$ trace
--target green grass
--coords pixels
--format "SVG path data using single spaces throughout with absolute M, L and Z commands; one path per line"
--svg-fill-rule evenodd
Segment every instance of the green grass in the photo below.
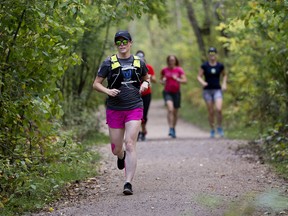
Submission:
M 108 137 L 100 133 L 93 131 L 89 131 L 84 137 L 82 142 L 77 144 L 76 147 L 72 148 L 63 154 L 60 161 L 53 161 L 49 163 L 39 165 L 39 168 L 29 172 L 29 182 L 23 182 L 23 189 L 22 189 L 12 195 L 7 203 L 5 203 L 4 208 L 0 209 L 0 215 L 7 216 L 22 215 L 26 212 L 32 212 L 45 206 L 60 196 L 63 188 L 69 183 L 95 176 L 97 175 L 97 168 L 96 170 L 97 163 L 100 159 L 100 155 L 95 151 L 91 151 L 91 147 L 107 143 L 109 141 Z M 43 170 L 42 175 L 40 170 Z
M 288 161 L 284 161 L 286 162 L 270 162 L 273 166 L 275 169 L 276 173 L 277 173 L 282 177 L 287 180 L 288 180 Z
M 242 124 L 240 120 L 237 123 L 235 119 L 234 121 L 225 119 L 225 113 L 224 111 L 223 122 L 223 128 L 225 132 L 225 137 L 232 139 L 251 140 L 255 139 L 259 137 L 259 131 L 256 125 L 252 125 L 248 126 L 243 123 Z M 204 130 L 209 131 L 210 131 L 210 129 L 208 119 L 208 114 L 205 106 L 203 109 L 184 102 L 182 108 L 181 106 L 180 116 L 185 120 L 195 125 Z

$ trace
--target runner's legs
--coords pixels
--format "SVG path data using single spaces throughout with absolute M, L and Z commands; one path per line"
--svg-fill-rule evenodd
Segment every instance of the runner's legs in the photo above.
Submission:
M 143 108 L 143 120 L 141 124 L 141 130 L 145 135 L 147 132 L 146 126 L 148 119 L 148 113 L 150 105 L 151 99 L 151 94 L 146 94 L 148 95 L 142 96 L 144 110 Z
M 174 119 L 175 111 L 174 107 L 173 102 L 172 100 L 167 100 L 166 103 L 167 109 L 167 113 L 168 111 L 167 116 L 168 124 L 170 128 L 174 128 L 174 123 L 175 123 Z
M 216 112 L 217 116 L 217 123 L 218 127 L 222 127 L 222 109 L 223 99 L 221 98 L 217 98 L 215 101 Z
M 175 128 L 177 123 L 178 117 L 178 109 L 174 108 L 173 113 L 173 128 Z
M 206 104 L 208 112 L 208 118 L 210 126 L 213 131 L 214 127 L 214 105 L 213 101 L 206 101 Z
M 112 153 L 117 156 L 121 159 L 124 157 L 124 151 L 123 146 L 124 134 L 125 130 L 121 128 L 110 128 L 109 126 L 109 131 L 111 146 Z
M 136 144 L 138 133 L 140 129 L 141 121 L 142 120 L 132 120 L 125 123 L 125 137 L 124 141 L 126 150 L 125 167 L 126 171 L 126 182 L 131 182 L 133 179 L 136 169 L 137 163 Z

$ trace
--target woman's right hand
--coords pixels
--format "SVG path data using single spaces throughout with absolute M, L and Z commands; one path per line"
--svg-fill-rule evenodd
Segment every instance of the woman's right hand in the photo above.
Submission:
M 114 97 L 117 96 L 120 92 L 120 90 L 116 89 L 108 89 L 107 91 L 107 95 L 112 96 L 110 97 Z
M 165 85 L 167 78 L 165 77 L 163 78 L 162 78 L 161 82 L 160 80 L 161 84 Z
M 203 82 L 202 85 L 204 87 L 208 86 L 208 83 L 207 82 Z

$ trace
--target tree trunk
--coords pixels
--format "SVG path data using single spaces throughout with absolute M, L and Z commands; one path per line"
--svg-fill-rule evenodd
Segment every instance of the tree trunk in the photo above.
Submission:
M 201 30 L 201 33 L 204 35 L 210 35 L 211 31 L 211 26 L 210 13 L 210 9 L 209 7 L 211 3 L 211 0 L 203 0 L 202 5 L 203 3 L 203 8 L 205 12 L 205 18 L 204 22 L 203 27 Z
M 214 14 L 218 22 L 217 25 L 221 22 L 225 21 L 226 18 L 224 5 L 223 0 L 220 1 L 215 3 L 214 10 Z M 225 29 L 222 29 L 220 33 L 222 37 L 224 37 L 228 38 L 228 36 L 225 32 Z M 229 51 L 225 46 L 224 48 L 224 52 L 225 56 L 228 56 L 229 55 Z
M 186 6 L 187 10 L 187 14 L 191 25 L 192 27 L 197 40 L 198 47 L 201 53 L 201 60 L 204 61 L 205 61 L 206 57 L 205 46 L 203 37 L 201 29 L 195 15 L 194 9 L 189 1 L 190 0 L 185 0 L 184 2 Z
M 77 90 L 77 96 L 80 97 L 84 87 L 89 73 L 88 56 L 87 50 L 86 47 L 86 42 L 90 36 L 90 32 L 89 31 L 85 31 L 82 40 L 82 53 L 81 55 L 82 59 L 82 63 L 80 69 L 80 73 L 79 80 L 80 78 Z

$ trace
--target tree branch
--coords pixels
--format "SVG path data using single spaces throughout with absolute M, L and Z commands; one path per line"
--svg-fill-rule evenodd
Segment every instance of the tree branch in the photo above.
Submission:
M 14 46 L 16 42 L 17 36 L 21 27 L 23 20 L 26 10 L 25 8 L 22 12 L 20 19 L 19 18 L 18 26 L 15 32 L 11 46 L 12 47 Z M 6 61 L 5 61 L 8 66 L 8 64 L 11 52 L 11 48 L 10 48 L 6 57 Z

